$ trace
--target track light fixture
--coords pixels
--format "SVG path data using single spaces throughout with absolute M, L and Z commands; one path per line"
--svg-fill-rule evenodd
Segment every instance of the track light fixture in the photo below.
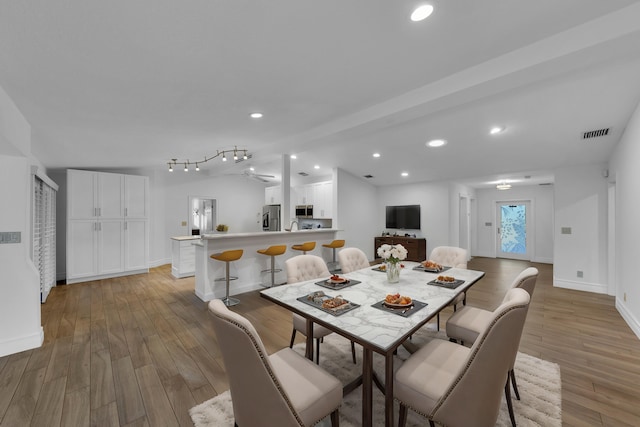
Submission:
M 228 160 L 226 154 L 229 153 L 229 154 L 233 153 L 233 157 L 234 161 L 238 161 L 240 154 L 243 160 L 248 160 L 248 149 L 238 149 L 236 145 L 234 148 L 229 150 L 217 150 L 215 154 L 209 157 L 204 157 L 204 159 L 196 161 L 184 160 L 180 160 L 173 158 L 167 163 L 169 167 L 169 172 L 173 172 L 173 167 L 179 164 L 184 164 L 184 171 L 187 172 L 189 171 L 189 166 L 195 164 L 195 171 L 199 171 L 200 169 L 199 165 L 207 162 L 218 157 L 222 156 L 222 161 L 226 162 Z

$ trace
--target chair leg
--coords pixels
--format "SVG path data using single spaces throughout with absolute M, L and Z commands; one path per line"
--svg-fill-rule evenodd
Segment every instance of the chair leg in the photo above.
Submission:
M 399 416 L 398 427 L 405 427 L 407 418 L 407 412 L 408 408 L 402 403 L 400 403 L 399 408 Z
M 437 329 L 439 332 L 440 328 L 440 315 L 438 312 L 437 317 Z
M 431 420 L 429 420 L 430 426 L 431 427 L 435 427 L 435 423 Z
M 517 400 L 521 400 L 519 394 L 516 381 L 514 369 L 511 369 L 509 373 L 514 392 Z
M 509 376 L 508 374 L 505 386 L 505 397 L 508 407 L 509 415 L 511 420 L 512 426 L 512 427 L 516 427 L 515 414 L 514 416 L 512 401 L 510 390 L 510 381 Z
M 339 410 L 337 409 L 331 413 L 331 426 L 334 427 L 339 427 Z
M 351 341 L 351 347 L 353 363 L 355 364 L 357 363 L 356 360 L 355 345 L 353 341 Z
M 321 340 L 320 339 L 316 339 L 316 362 L 319 366 L 319 358 L 320 344 Z
M 292 334 L 290 342 L 290 348 L 294 347 L 293 346 L 296 334 L 296 330 L 297 329 L 293 328 Z

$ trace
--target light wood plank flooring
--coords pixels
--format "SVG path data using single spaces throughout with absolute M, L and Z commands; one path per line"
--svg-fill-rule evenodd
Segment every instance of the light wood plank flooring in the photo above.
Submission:
M 55 287 L 42 308 L 42 322 L 45 332 L 45 344 L 40 348 L 0 358 L 0 426 L 166 426 L 192 425 L 187 410 L 227 389 L 228 385 L 206 304 L 194 296 L 194 278 L 174 279 L 170 274 L 170 266 L 155 267 L 149 274 Z M 552 266 L 519 261 L 476 258 L 470 262 L 469 268 L 486 271 L 486 276 L 468 293 L 468 304 L 492 309 L 499 303 L 514 277 L 529 265 L 537 266 L 540 274 L 521 343 L 521 351 L 560 364 L 562 373 L 563 424 L 569 426 L 640 426 L 640 342 L 616 311 L 612 297 L 552 287 Z M 291 313 L 262 299 L 257 291 L 240 296 L 241 304 L 233 308 L 253 322 L 270 352 L 288 345 L 291 329 Z M 443 323 L 449 314 L 446 310 L 441 318 Z

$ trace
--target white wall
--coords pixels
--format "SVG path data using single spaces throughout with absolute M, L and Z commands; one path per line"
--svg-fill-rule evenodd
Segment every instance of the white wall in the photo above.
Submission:
M 636 334 L 640 337 L 640 287 L 638 283 L 638 263 L 640 259 L 640 227 L 639 223 L 640 215 L 640 199 L 639 195 L 640 179 L 640 169 L 638 165 L 640 161 L 640 106 L 638 106 L 632 116 L 621 139 L 616 148 L 609 164 L 610 181 L 615 181 L 615 198 L 616 202 L 615 211 L 615 252 L 616 256 L 615 271 L 616 307 Z
M 549 263 L 553 262 L 554 251 L 553 244 L 553 213 L 554 207 L 553 202 L 554 186 L 547 186 L 535 185 L 531 186 L 514 186 L 511 190 L 501 191 L 493 188 L 476 190 L 477 216 L 477 252 L 472 255 L 487 257 L 496 257 L 496 243 L 497 229 L 496 202 L 523 201 L 527 200 L 531 201 L 532 217 L 535 232 L 532 240 L 533 246 L 531 250 L 532 261 L 536 262 Z
M 19 232 L 21 236 L 20 243 L 0 244 L 0 357 L 40 346 L 43 341 L 43 331 L 41 325 L 39 276 L 29 256 L 31 237 L 31 211 L 30 132 L 30 126 L 5 92 L 0 87 L 0 161 L 3 177 L 0 181 L 0 198 L 3 202 L 0 211 L 1 232 Z
M 404 205 L 419 204 L 421 208 L 421 230 L 397 230 L 401 234 L 407 233 L 426 238 L 427 242 L 427 258 L 433 248 L 437 246 L 450 245 L 450 195 L 448 183 L 419 183 L 415 184 L 379 187 L 376 213 L 379 231 L 376 230 L 378 236 L 385 228 L 385 206 L 390 205 Z M 392 232 L 396 230 L 387 230 Z
M 607 228 L 608 184 L 602 173 L 607 165 L 600 164 L 566 168 L 555 171 L 555 180 L 554 275 L 554 286 L 601 293 L 607 293 L 608 272 L 607 267 Z M 561 234 L 562 227 L 571 228 L 571 234 Z M 578 277 L 577 271 L 583 271 L 583 278 Z
M 342 230 L 335 236 L 340 239 L 345 239 L 345 247 L 358 247 L 365 252 L 369 260 L 374 260 L 374 236 L 379 235 L 381 231 L 376 213 L 379 208 L 377 201 L 377 192 L 376 187 L 342 170 L 338 169 L 334 179 L 334 188 L 338 194 L 334 199 L 334 213 L 338 212 L 332 227 Z

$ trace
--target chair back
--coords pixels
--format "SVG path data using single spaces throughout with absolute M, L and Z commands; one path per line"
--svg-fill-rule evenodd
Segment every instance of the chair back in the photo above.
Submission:
M 508 372 L 515 360 L 530 300 L 529 294 L 523 289 L 515 288 L 509 290 L 502 304 L 494 311 L 491 322 L 476 340 L 470 350 L 467 362 L 435 407 L 432 416 L 433 420 L 443 425 L 456 426 L 494 426 L 498 417 L 503 391 L 508 377 Z
M 467 269 L 467 250 L 459 247 L 443 246 L 433 248 L 429 260 L 433 261 L 444 266 L 448 266 Z
M 213 324 L 228 377 L 236 425 L 243 426 L 264 425 L 265 420 L 278 420 L 277 424 L 284 426 L 302 426 L 303 422 L 293 407 L 288 397 L 284 392 L 269 361 L 269 356 L 258 334 L 251 323 L 243 317 L 229 310 L 221 300 L 216 299 L 209 302 L 209 308 L 213 315 Z
M 287 283 L 295 283 L 313 279 L 332 276 L 331 275 L 325 262 L 321 257 L 314 255 L 306 254 L 293 257 L 285 261 L 285 266 L 287 274 Z
M 514 280 L 512 284 L 512 288 L 520 288 L 525 289 L 531 297 L 534 291 L 539 271 L 533 267 L 529 267 L 521 272 Z
M 365 253 L 359 248 L 352 247 L 342 249 L 338 254 L 338 259 L 342 273 L 348 273 L 357 270 L 369 267 L 370 265 L 369 261 Z

